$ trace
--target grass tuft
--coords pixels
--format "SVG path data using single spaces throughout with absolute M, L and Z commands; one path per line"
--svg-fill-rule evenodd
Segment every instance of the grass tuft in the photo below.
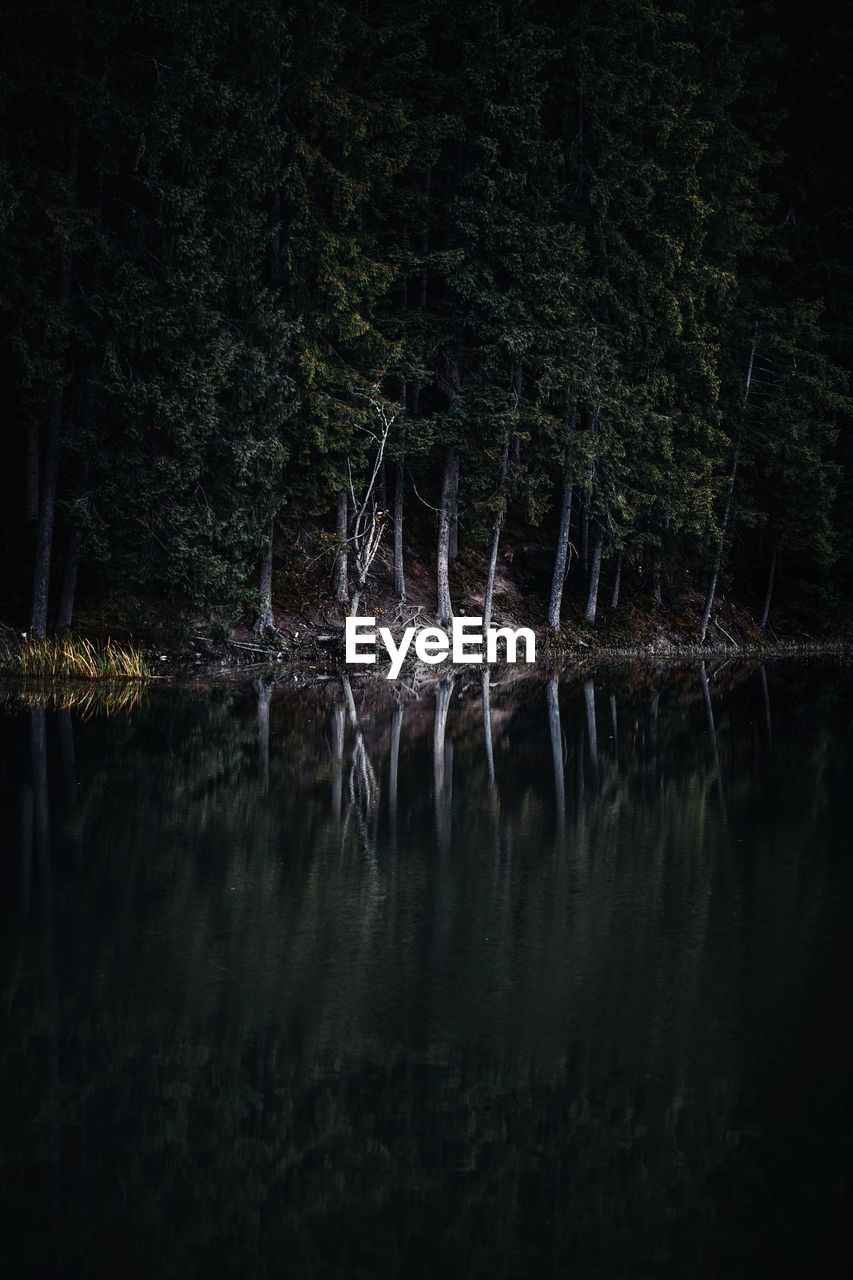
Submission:
M 98 645 L 85 638 L 70 637 L 28 641 L 16 647 L 8 646 L 0 651 L 0 673 L 30 678 L 95 680 L 113 678 L 140 680 L 151 675 L 141 650 L 133 646 L 116 643 L 110 640 Z

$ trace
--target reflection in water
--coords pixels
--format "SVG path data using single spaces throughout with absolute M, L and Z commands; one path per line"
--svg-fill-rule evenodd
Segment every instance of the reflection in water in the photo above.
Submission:
M 404 704 L 400 702 L 394 707 L 391 736 L 389 779 L 389 820 L 394 842 L 396 847 L 397 827 L 399 763 L 400 747 L 404 714 Z
M 436 842 L 439 852 L 447 853 L 450 835 L 452 804 L 453 744 L 447 742 L 447 720 L 455 682 L 452 674 L 438 682 L 435 691 L 435 709 L 433 739 L 433 768 Z
M 772 722 L 767 675 L 765 667 L 762 662 L 758 667 L 762 690 L 765 721 L 768 743 L 772 743 Z
M 0 937 L 0 1230 L 10 1275 L 61 1275 L 753 1277 L 842 1274 L 850 1148 L 849 863 L 845 810 L 851 761 L 850 672 L 844 667 L 702 667 L 679 671 L 602 668 L 579 679 L 557 672 L 514 684 L 506 672 L 452 675 L 419 688 L 358 676 L 298 692 L 285 681 L 194 694 L 156 691 L 127 715 L 75 714 L 66 703 L 8 702 L 0 723 L 0 781 L 6 844 Z
M 589 749 L 591 760 L 594 768 L 597 768 L 598 760 L 598 745 L 594 681 L 589 679 L 584 682 L 584 691 Z
M 495 796 L 494 748 L 491 715 L 491 668 L 485 665 L 481 677 L 483 723 L 484 739 L 489 787 L 490 795 Z
M 556 809 L 556 824 L 558 836 L 564 833 L 566 805 L 565 792 L 564 752 L 559 703 L 559 677 L 555 674 L 547 681 L 547 694 L 548 716 L 553 762 Z

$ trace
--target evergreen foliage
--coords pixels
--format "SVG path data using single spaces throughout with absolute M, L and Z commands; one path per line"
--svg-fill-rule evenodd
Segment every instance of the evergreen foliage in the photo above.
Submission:
M 831 7 L 784 0 L 751 7 L 738 0 L 579 0 L 569 5 L 528 0 L 381 0 L 369 6 L 337 0 L 283 6 L 275 0 L 97 0 L 89 6 L 9 0 L 0 80 L 0 377 L 8 424 L 2 440 L 6 606 L 38 636 L 71 626 L 79 561 L 82 591 L 164 600 L 172 610 L 231 623 L 257 607 L 256 571 L 277 526 L 279 561 L 306 520 L 331 530 L 340 493 L 359 494 L 375 463 L 375 404 L 396 418 L 384 462 L 399 465 L 398 518 L 415 490 L 439 506 L 439 567 L 461 544 L 496 549 L 505 521 L 539 525 L 568 571 L 567 593 L 593 619 L 599 569 L 611 562 L 664 595 L 738 568 L 744 591 L 757 600 L 770 562 L 783 564 L 788 599 L 816 593 L 839 608 L 853 582 L 851 506 L 849 176 L 836 118 L 843 113 L 851 30 Z

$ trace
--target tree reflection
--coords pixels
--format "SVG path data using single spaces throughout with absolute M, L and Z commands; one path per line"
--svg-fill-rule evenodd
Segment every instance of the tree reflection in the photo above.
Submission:
M 809 1266 L 792 1251 L 792 1224 L 805 1214 L 829 1242 L 842 1221 L 831 1189 L 843 1175 L 844 1141 L 836 1141 L 852 1060 L 843 1028 L 847 832 L 843 813 L 853 746 L 838 671 L 774 680 L 774 739 L 752 732 L 758 697 L 754 668 L 718 671 L 712 704 L 707 669 L 549 674 L 542 682 L 442 680 L 410 693 L 364 677 L 296 692 L 289 685 L 151 697 L 130 719 L 69 719 L 42 707 L 0 720 L 0 776 L 13 851 L 5 903 L 0 1040 L 3 1225 L 14 1274 L 278 1274 L 307 1275 L 746 1275 L 759 1262 L 784 1275 L 789 1258 L 820 1275 L 829 1246 L 819 1243 Z M 804 1193 L 792 1159 L 779 1171 L 778 1125 L 821 1194 Z M 597 739 L 596 692 L 609 702 L 614 751 Z M 803 1019 L 824 1054 L 793 1062 Z M 712 792 L 725 782 L 728 826 Z M 737 839 L 749 857 L 727 856 Z
M 553 766 L 558 838 L 562 836 L 565 826 L 566 807 L 565 794 L 565 766 L 559 702 L 559 677 L 555 674 L 549 679 L 546 688 L 549 728 Z
M 455 682 L 453 674 L 439 681 L 435 691 L 435 709 L 433 739 L 433 769 L 436 841 L 440 853 L 446 853 L 449 845 L 451 829 L 453 755 L 452 743 L 447 743 L 447 720 Z

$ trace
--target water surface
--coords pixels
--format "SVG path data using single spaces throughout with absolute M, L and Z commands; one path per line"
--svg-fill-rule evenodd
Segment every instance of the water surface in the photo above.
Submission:
M 0 699 L 0 782 L 4 844 L 0 925 L 0 1246 L 4 1276 L 667 1277 L 833 1276 L 847 1274 L 851 1133 L 851 894 L 852 670 L 843 664 L 710 664 L 700 669 L 615 668 L 522 681 L 466 675 L 415 688 L 362 678 L 305 688 L 305 681 L 188 691 L 162 688 L 115 703 L 6 687 Z

